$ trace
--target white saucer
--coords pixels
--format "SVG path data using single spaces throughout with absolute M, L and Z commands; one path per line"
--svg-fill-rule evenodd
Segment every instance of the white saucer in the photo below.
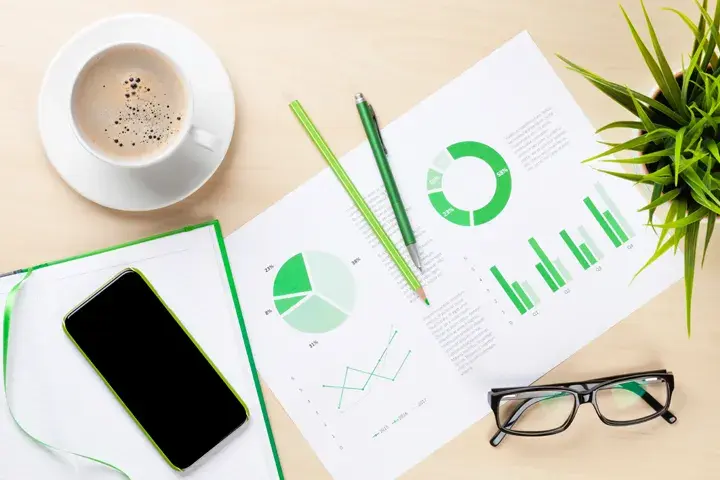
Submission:
M 220 60 L 206 43 L 193 32 L 180 24 L 162 17 L 144 14 L 129 14 L 106 19 L 85 28 L 72 38 L 58 53 L 47 70 L 39 96 L 38 119 L 40 133 L 47 157 L 63 179 L 76 191 L 91 201 L 110 208 L 129 211 L 145 211 L 165 207 L 184 199 L 196 191 L 210 178 L 220 165 L 229 147 L 235 125 L 235 103 L 230 79 Z M 155 47 L 169 55 L 180 67 L 188 78 L 194 95 L 194 125 L 217 136 L 218 148 L 210 151 L 195 145 L 184 146 L 169 160 L 148 168 L 132 169 L 112 166 L 95 158 L 85 150 L 74 135 L 70 123 L 69 100 L 74 81 L 73 72 L 77 72 L 89 57 L 103 47 L 120 42 L 140 42 Z

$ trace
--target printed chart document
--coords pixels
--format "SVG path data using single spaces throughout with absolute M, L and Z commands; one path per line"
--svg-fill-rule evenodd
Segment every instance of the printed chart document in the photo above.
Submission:
M 397 477 L 489 412 L 487 393 L 491 387 L 523 385 L 532 382 L 682 277 L 680 260 L 667 255 L 631 283 L 632 277 L 653 253 L 657 238 L 638 211 L 646 202 L 631 185 L 597 173 L 580 161 L 599 152 L 594 129 L 526 32 L 518 36 L 382 130 L 393 169 L 419 243 L 424 269 L 421 279 L 432 305 L 426 307 L 408 287 L 330 170 L 325 170 L 227 238 L 227 245 L 259 371 L 336 480 L 388 479 Z M 403 243 L 367 142 L 341 158 L 347 171 L 397 244 Z

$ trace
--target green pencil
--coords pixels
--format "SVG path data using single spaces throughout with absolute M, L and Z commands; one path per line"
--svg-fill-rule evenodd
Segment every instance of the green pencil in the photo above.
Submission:
M 369 225 L 374 233 L 406 280 L 409 285 L 428 306 L 429 302 L 422 286 L 412 270 L 400 253 L 386 232 L 349 177 L 344 169 L 307 114 L 299 101 L 295 100 L 289 106 L 304 129 L 330 167 Z

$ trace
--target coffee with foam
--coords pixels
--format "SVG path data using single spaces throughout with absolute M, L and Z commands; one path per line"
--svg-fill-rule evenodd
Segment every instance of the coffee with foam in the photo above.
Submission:
M 139 161 L 156 157 L 178 141 L 179 133 L 183 131 L 188 105 L 188 87 L 172 62 L 161 53 L 146 46 L 130 44 L 112 47 L 93 57 L 80 72 L 73 89 L 71 105 L 73 119 L 80 134 L 91 149 L 115 161 Z

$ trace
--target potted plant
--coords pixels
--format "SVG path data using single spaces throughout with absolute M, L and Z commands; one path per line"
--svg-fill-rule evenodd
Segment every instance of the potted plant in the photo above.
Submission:
M 599 170 L 607 174 L 653 187 L 650 201 L 641 211 L 648 211 L 648 222 L 659 234 L 656 250 L 636 276 L 669 250 L 676 252 L 683 242 L 686 304 L 686 319 L 688 335 L 691 331 L 691 312 L 693 284 L 701 221 L 706 220 L 707 226 L 703 243 L 701 266 L 704 260 L 720 208 L 720 66 L 716 52 L 720 42 L 720 0 L 716 6 L 713 17 L 708 12 L 706 0 L 701 4 L 694 0 L 700 11 L 700 20 L 695 24 L 683 13 L 674 9 L 665 9 L 676 14 L 693 32 L 694 42 L 687 64 L 677 73 L 672 70 L 664 54 L 645 6 L 641 1 L 653 52 L 642 39 L 624 9 L 620 7 L 639 50 L 658 87 L 657 93 L 649 97 L 620 84 L 609 81 L 558 55 L 570 70 L 579 73 L 610 98 L 633 114 L 638 119 L 631 121 L 616 121 L 602 127 L 597 132 L 618 128 L 639 131 L 638 135 L 624 143 L 608 144 L 609 149 L 583 162 L 600 161 L 644 167 L 641 173 Z M 659 206 L 667 210 L 664 221 L 655 224 L 653 217 Z M 623 158 L 607 158 L 624 152 L 631 153 Z

